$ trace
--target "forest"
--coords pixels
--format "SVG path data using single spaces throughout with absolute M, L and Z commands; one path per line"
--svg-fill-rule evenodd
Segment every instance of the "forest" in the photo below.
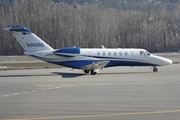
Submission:
M 55 49 L 66 47 L 71 47 L 75 46 L 83 48 L 100 48 L 102 44 L 107 48 L 142 48 L 147 50 L 150 52 L 177 52 L 180 48 L 180 5 L 179 0 L 166 0 L 162 1 L 150 0 L 106 0 L 66 0 L 9 0 L 0 0 L 0 55 L 23 55 L 23 50 L 12 34 L 8 31 L 4 31 L 4 28 L 10 25 L 20 25 L 25 26 L 28 28 L 39 37 Z

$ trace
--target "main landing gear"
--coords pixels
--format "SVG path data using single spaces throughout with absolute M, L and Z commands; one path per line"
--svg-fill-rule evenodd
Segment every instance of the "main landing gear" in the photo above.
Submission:
M 84 70 L 84 74 L 85 72 L 86 74 L 89 73 L 89 70 Z
M 97 72 L 94 70 L 89 71 L 91 70 L 84 70 L 84 74 L 85 72 L 86 74 L 90 72 L 92 76 L 93 75 L 96 75 Z
M 155 74 L 158 70 L 156 67 L 153 67 L 153 71 Z
M 93 70 L 91 70 L 91 75 L 96 75 L 97 72 Z

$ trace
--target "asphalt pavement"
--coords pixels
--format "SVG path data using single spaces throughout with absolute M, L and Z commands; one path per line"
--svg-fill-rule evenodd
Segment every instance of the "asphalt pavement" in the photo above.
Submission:
M 84 120 L 111 120 L 109 119 L 116 120 L 180 120 L 180 64 L 174 64 L 169 66 L 158 67 L 159 71 L 157 73 L 153 73 L 151 67 L 117 67 L 104 69 L 96 75 L 86 74 L 79 70 L 70 71 L 70 68 L 41 69 L 19 70 L 12 70 L 0 71 L 0 119 L 7 120 Z

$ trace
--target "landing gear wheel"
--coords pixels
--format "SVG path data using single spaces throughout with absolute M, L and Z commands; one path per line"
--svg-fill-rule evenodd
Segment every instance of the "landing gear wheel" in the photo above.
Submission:
M 155 73 L 159 70 L 155 67 L 153 69 L 154 74 Z
M 84 74 L 85 72 L 86 74 L 89 73 L 89 70 L 84 70 Z
M 91 70 L 91 74 L 94 75 L 96 75 L 97 71 L 96 73 L 94 70 Z

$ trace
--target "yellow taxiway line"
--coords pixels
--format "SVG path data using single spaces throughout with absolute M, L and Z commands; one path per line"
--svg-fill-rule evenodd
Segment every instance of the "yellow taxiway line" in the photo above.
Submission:
M 81 118 L 86 118 L 101 117 L 106 117 L 121 116 L 136 115 L 143 115 L 154 114 L 158 114 L 171 113 L 180 112 L 180 110 L 167 110 L 165 111 L 160 111 L 144 112 L 138 112 L 128 113 L 124 113 L 108 114 L 99 114 L 95 115 L 97 114 L 91 115 L 85 115 L 69 116 L 63 116 L 49 117 L 33 118 L 25 118 L 9 119 L 5 119 L 8 120 L 47 120 L 52 119 L 50 120 L 55 119 L 66 119 Z

